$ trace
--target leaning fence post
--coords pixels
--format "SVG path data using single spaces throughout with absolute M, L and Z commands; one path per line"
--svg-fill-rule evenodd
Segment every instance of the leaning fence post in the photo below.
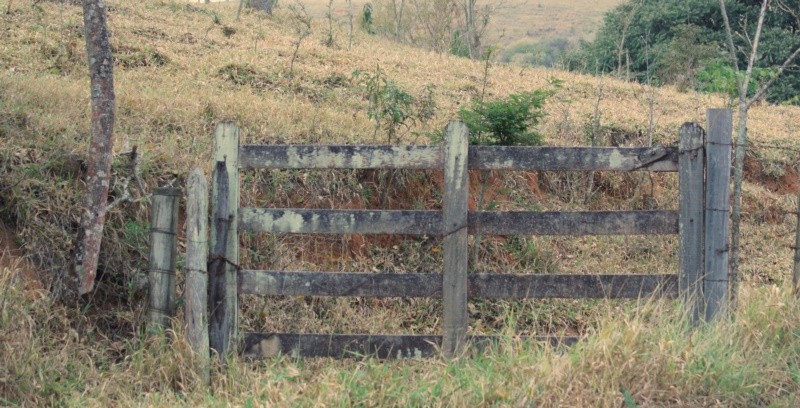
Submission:
M 732 114 L 730 109 L 708 109 L 708 131 L 706 145 L 706 157 L 707 173 L 704 246 L 705 250 L 705 266 L 704 289 L 706 308 L 705 319 L 710 322 L 722 313 L 726 313 L 729 306 L 729 244 L 728 235 L 729 213 L 732 129 Z
M 446 128 L 446 145 L 444 151 L 444 177 L 445 181 L 443 203 L 443 251 L 444 255 L 443 288 L 443 322 L 444 330 L 442 344 L 442 351 L 446 357 L 454 357 L 462 352 L 466 339 L 467 325 L 467 279 L 468 257 L 468 231 L 467 227 L 468 205 L 468 130 L 464 123 L 451 121 Z
M 218 353 L 221 357 L 235 351 L 238 344 L 238 312 L 237 273 L 239 241 L 237 225 L 238 221 L 239 193 L 238 159 L 239 139 L 239 129 L 231 122 L 223 122 L 217 125 L 215 132 L 214 157 L 215 165 L 212 184 L 212 207 L 211 249 L 212 261 L 209 270 L 209 306 L 210 324 L 209 333 L 210 347 Z
M 148 308 L 149 322 L 151 328 L 167 328 L 170 320 L 174 315 L 174 309 L 176 297 L 175 276 L 176 270 L 178 206 L 180 195 L 180 189 L 174 188 L 158 188 L 153 191 L 152 202 L 150 251 L 149 262 L 149 304 Z
M 702 295 L 703 274 L 703 240 L 705 191 L 704 156 L 704 130 L 696 123 L 686 123 L 680 128 L 679 165 L 680 215 L 679 219 L 680 261 L 680 292 L 689 310 L 690 318 L 693 324 L 698 323 L 700 316 L 700 311 L 704 310 Z
M 206 179 L 201 170 L 196 168 L 190 174 L 187 184 L 186 223 L 186 259 L 185 266 L 184 317 L 186 324 L 186 333 L 187 339 L 195 355 L 195 368 L 204 385 L 209 384 L 209 342 L 207 298 L 208 283 L 207 268 L 208 244 L 208 228 L 207 224 L 208 210 L 208 188 Z

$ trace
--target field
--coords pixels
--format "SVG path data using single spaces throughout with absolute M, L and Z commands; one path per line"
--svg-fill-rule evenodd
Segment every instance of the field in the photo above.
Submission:
M 560 38 L 564 38 L 574 41 L 592 38 L 605 12 L 624 1 L 622 0 L 578 1 L 552 0 L 492 0 L 486 4 L 497 7 L 487 32 L 487 44 L 504 46 L 515 42 L 527 40 L 532 42 Z M 322 19 L 326 16 L 328 2 L 324 0 L 307 0 L 302 2 L 313 16 Z M 340 1 L 333 4 L 334 15 L 342 21 L 347 20 L 347 7 Z M 367 1 L 357 0 L 352 3 L 357 16 Z M 485 4 L 478 1 L 479 5 Z
M 13 2 L 0 31 L 0 209 L 11 254 L 0 263 L 0 405 L 207 405 L 344 406 L 377 404 L 411 406 L 797 406 L 800 389 L 799 305 L 789 292 L 797 188 L 794 150 L 766 149 L 767 144 L 797 149 L 800 108 L 760 105 L 751 110 L 750 133 L 755 145 L 749 152 L 745 190 L 744 283 L 735 318 L 695 330 L 686 326 L 677 303 L 651 300 L 624 302 L 598 301 L 470 302 L 470 333 L 508 335 L 508 340 L 486 354 L 447 361 L 441 359 L 382 362 L 367 358 L 342 361 L 277 358 L 263 362 L 231 361 L 226 369 L 218 368 L 208 389 L 199 384 L 177 320 L 175 340 L 143 335 L 150 189 L 158 186 L 182 184 L 193 166 L 210 172 L 211 131 L 220 119 L 234 120 L 242 129 L 242 143 L 386 143 L 387 135 L 369 120 L 364 75 L 380 71 L 408 94 L 433 101 L 433 116 L 418 116 L 400 129 L 399 144 L 438 144 L 442 127 L 486 88 L 485 99 L 498 99 L 520 91 L 556 88 L 539 129 L 549 146 L 587 145 L 591 132 L 604 145 L 675 144 L 679 127 L 686 121 L 704 122 L 706 107 L 727 105 L 724 98 L 549 70 L 492 64 L 484 81 L 484 65 L 461 58 L 417 50 L 357 32 L 349 50 L 344 26 L 334 28 L 336 47 L 326 47 L 323 21 L 315 21 L 312 35 L 299 44 L 293 70 L 289 68 L 297 40 L 297 19 L 283 7 L 272 17 L 247 11 L 238 22 L 231 3 L 193 4 L 148 0 L 140 2 L 108 1 L 116 64 L 117 119 L 113 197 L 123 194 L 121 180 L 137 169 L 142 185 L 129 184 L 132 200 L 113 209 L 109 216 L 98 289 L 82 307 L 58 303 L 80 213 L 81 174 L 88 136 L 88 93 L 80 7 L 54 2 Z M 482 242 L 476 269 L 492 273 L 672 273 L 677 267 L 676 239 L 657 237 L 516 237 L 512 239 L 489 237 Z M 244 175 L 243 203 L 277 207 L 431 209 L 440 206 L 435 172 L 398 172 L 389 184 L 380 172 L 255 172 Z M 439 238 L 376 237 L 258 236 L 243 236 L 243 264 L 289 270 L 413 272 L 440 269 Z M 245 298 L 241 324 L 248 330 L 342 333 L 437 333 L 441 304 L 432 300 L 379 299 Z M 594 174 L 594 193 L 586 197 L 586 174 L 492 173 L 485 203 L 496 210 L 675 209 L 676 180 L 673 175 Z M 516 343 L 512 334 L 563 334 L 586 336 L 584 342 L 568 350 Z M 135 145 L 141 162 L 133 167 L 129 154 Z M 479 189 L 479 174 L 473 174 L 470 188 Z

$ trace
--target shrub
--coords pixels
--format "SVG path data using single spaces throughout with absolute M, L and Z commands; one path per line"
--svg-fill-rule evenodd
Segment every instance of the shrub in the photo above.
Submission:
M 512 146 L 519 145 L 543 145 L 542 136 L 533 129 L 544 115 L 543 106 L 547 97 L 553 94 L 553 90 L 537 90 L 530 92 L 526 92 L 509 95 L 506 99 L 486 102 L 475 101 L 471 109 L 462 108 L 459 113 L 461 118 L 470 130 L 470 143 L 478 145 Z
M 396 139 L 397 131 L 401 126 L 406 125 L 413 120 L 414 110 L 416 99 L 388 78 L 378 65 L 374 73 L 359 71 L 353 72 L 353 77 L 359 80 L 364 88 L 369 104 L 367 115 L 375 124 L 375 136 L 382 126 L 386 131 L 388 136 L 388 143 L 391 144 L 393 139 Z

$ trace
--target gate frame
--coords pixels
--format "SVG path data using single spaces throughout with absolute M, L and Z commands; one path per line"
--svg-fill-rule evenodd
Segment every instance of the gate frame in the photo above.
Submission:
M 471 297 L 510 298 L 639 298 L 652 295 L 672 297 L 681 296 L 692 322 L 713 321 L 728 310 L 728 209 L 731 155 L 732 115 L 730 109 L 708 109 L 708 136 L 698 124 L 686 123 L 680 129 L 680 147 L 620 148 L 502 147 L 468 146 L 468 131 L 464 123 L 452 121 L 447 127 L 445 146 L 377 146 L 239 145 L 239 130 L 232 122 L 218 123 L 215 133 L 208 299 L 210 347 L 222 357 L 240 349 L 247 355 L 262 356 L 278 352 L 298 356 L 331 356 L 372 355 L 383 358 L 443 354 L 448 358 L 463 354 L 466 344 L 496 341 L 494 336 L 467 336 L 467 300 Z M 467 211 L 469 169 L 547 171 L 678 171 L 681 207 L 676 211 L 512 212 Z M 680 273 L 665 275 L 546 275 L 468 274 L 467 238 L 469 233 L 504 235 L 600 235 L 679 234 Z M 240 208 L 239 170 L 257 168 L 444 169 L 443 211 L 321 210 Z M 239 235 L 241 230 L 254 232 L 396 234 L 443 234 L 444 270 L 442 274 L 414 274 L 254 271 L 238 267 Z M 248 333 L 240 343 L 238 328 L 238 294 L 315 296 L 443 297 L 443 336 Z M 577 338 L 559 337 L 530 337 L 553 344 L 572 344 Z

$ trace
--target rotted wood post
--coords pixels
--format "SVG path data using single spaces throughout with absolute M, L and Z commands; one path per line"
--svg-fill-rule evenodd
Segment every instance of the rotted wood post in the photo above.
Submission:
M 686 123 L 680 129 L 679 162 L 680 213 L 679 218 L 680 274 L 679 285 L 681 297 L 688 308 L 689 318 L 693 324 L 697 324 L 704 309 L 703 294 L 704 259 L 703 244 L 705 219 L 704 215 L 705 193 L 705 168 L 704 163 L 705 157 L 704 146 L 705 132 L 697 123 Z
M 444 177 L 445 181 L 443 203 L 443 251 L 444 255 L 443 288 L 443 326 L 442 353 L 449 358 L 455 357 L 462 353 L 466 341 L 467 325 L 467 280 L 468 258 L 468 147 L 469 139 L 467 126 L 462 123 L 453 121 L 446 127 L 446 145 L 444 151 Z
M 705 272 L 704 278 L 705 316 L 706 321 L 710 322 L 726 313 L 729 308 L 730 291 L 729 266 L 729 241 L 728 237 L 731 163 L 732 137 L 732 112 L 728 109 L 708 109 L 708 133 L 706 143 L 706 195 L 704 244 L 705 252 L 704 258 Z
M 217 125 L 215 133 L 214 158 L 215 164 L 212 182 L 212 216 L 213 228 L 211 228 L 211 264 L 209 268 L 209 335 L 210 347 L 218 353 L 221 358 L 237 350 L 238 340 L 238 310 L 237 273 L 239 242 L 238 232 L 239 186 L 238 164 L 239 130 L 232 122 L 223 122 Z
M 150 328 L 168 328 L 170 319 L 174 316 L 174 311 L 176 296 L 176 284 L 175 280 L 176 270 L 177 238 L 178 208 L 181 191 L 177 188 L 158 188 L 153 191 L 152 201 L 150 250 L 149 263 L 149 300 L 148 311 Z
M 187 339 L 195 355 L 195 368 L 204 385 L 209 384 L 209 361 L 208 290 L 207 260 L 208 252 L 208 185 L 202 170 L 195 168 L 190 175 L 187 184 L 186 225 L 186 261 L 185 266 L 184 317 L 186 324 L 186 333 Z

